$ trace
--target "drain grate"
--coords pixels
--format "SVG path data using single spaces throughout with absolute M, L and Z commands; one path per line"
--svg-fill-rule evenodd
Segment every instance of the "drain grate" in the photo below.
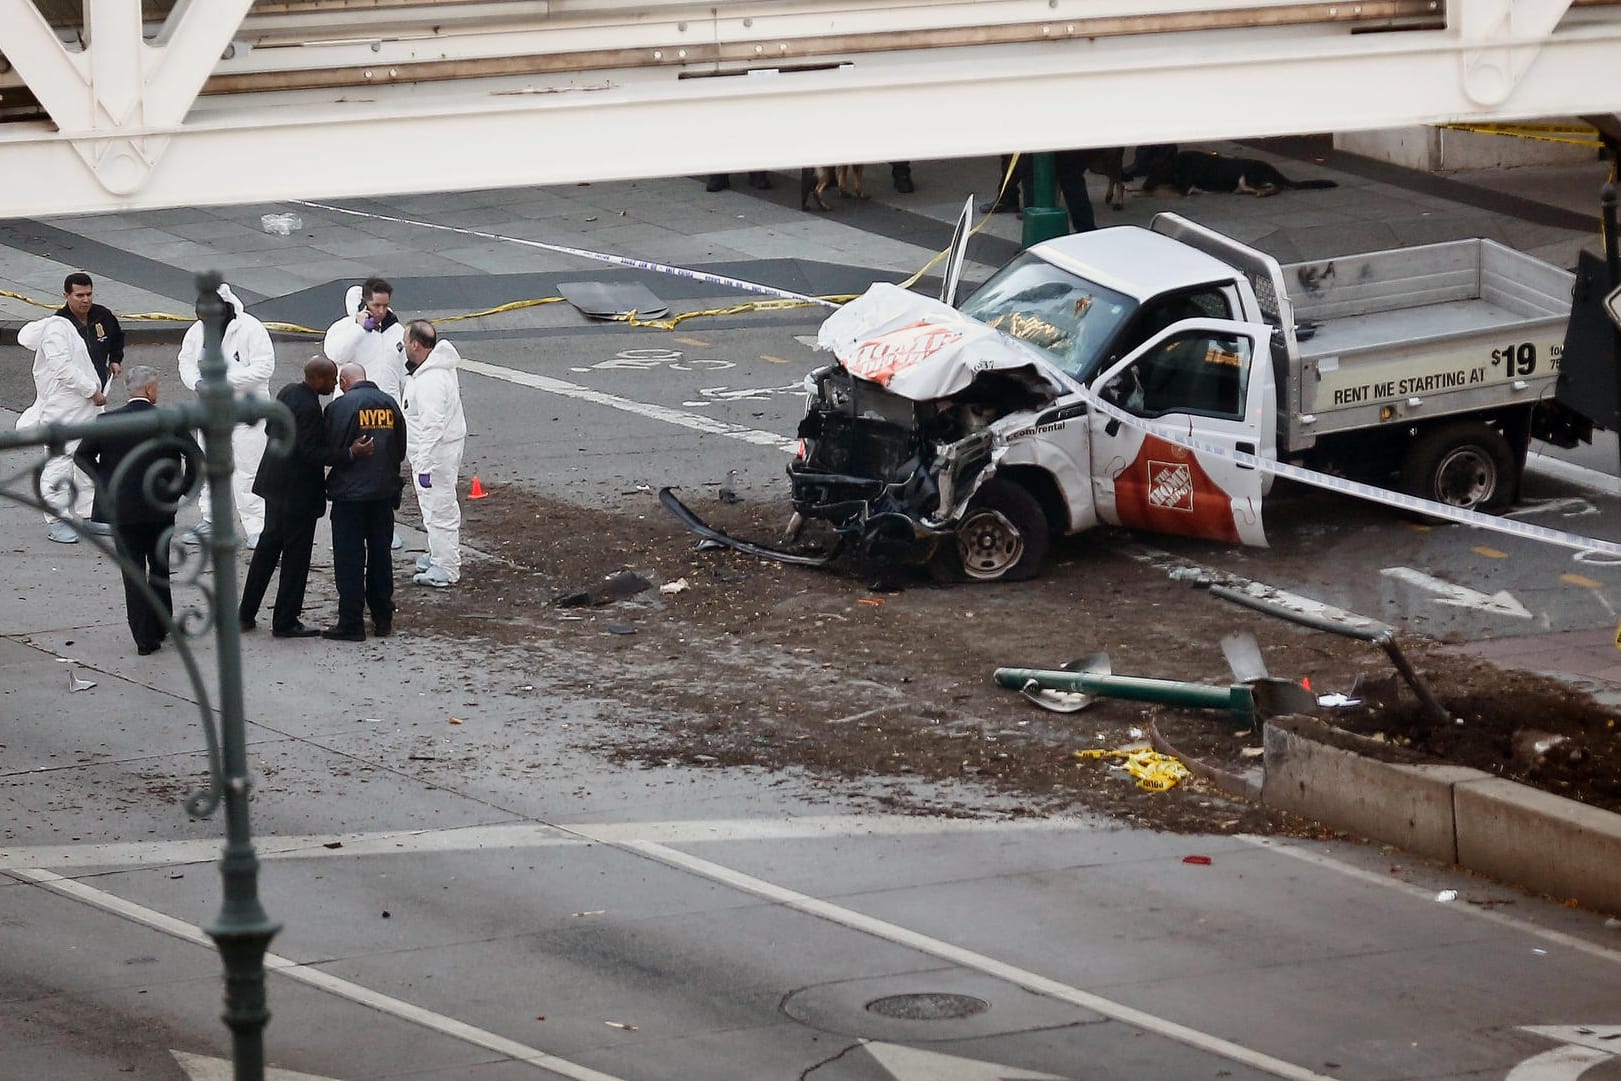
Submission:
M 976 1015 L 989 1010 L 989 1003 L 976 997 L 959 994 L 927 992 L 886 996 L 869 1002 L 865 1007 L 867 1011 L 895 1019 L 924 1021 L 958 1019 Z

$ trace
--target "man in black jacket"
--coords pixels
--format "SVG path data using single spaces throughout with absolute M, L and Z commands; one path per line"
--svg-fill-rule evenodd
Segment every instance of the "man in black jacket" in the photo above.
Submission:
M 93 279 L 85 272 L 74 272 L 66 276 L 63 288 L 65 303 L 55 314 L 72 322 L 85 342 L 104 392 L 108 388 L 110 377 L 121 374 L 125 345 L 125 336 L 115 315 L 108 309 L 93 302 Z
M 338 623 L 320 632 L 325 639 L 365 642 L 364 609 L 370 607 L 374 631 L 380 638 L 391 633 L 394 608 L 391 545 L 395 512 L 404 483 L 400 470 L 406 448 L 405 419 L 394 399 L 367 379 L 364 367 L 350 362 L 339 369 L 339 383 L 344 393 L 327 408 L 325 418 L 328 449 L 348 448 L 361 436 L 373 439 L 373 454 L 334 466 L 327 479 L 327 495 L 330 500 L 334 556 L 334 571 L 339 597 Z
M 373 440 L 363 435 L 345 447 L 328 447 L 320 397 L 331 394 L 337 383 L 337 366 L 327 358 L 316 355 L 305 364 L 303 381 L 286 384 L 276 396 L 292 413 L 296 425 L 291 448 L 284 456 L 266 455 L 255 478 L 252 491 L 266 499 L 266 522 L 245 577 L 239 610 L 240 629 L 251 632 L 256 625 L 256 616 L 272 575 L 280 562 L 280 577 L 272 615 L 272 635 L 281 638 L 315 637 L 320 632 L 300 622 L 317 522 L 326 510 L 326 467 L 342 465 L 372 455 Z
M 98 489 L 109 491 L 118 554 L 131 565 L 123 570 L 127 620 L 140 656 L 155 652 L 167 636 L 171 608 L 169 542 L 178 501 L 191 487 L 202 452 L 188 434 L 180 437 L 180 444 L 150 442 L 152 435 L 98 437 L 92 434 L 81 441 L 74 455 L 77 464 L 96 479 Z M 153 410 L 159 394 L 158 371 L 146 365 L 133 365 L 124 373 L 129 399 L 124 407 L 102 414 L 97 420 L 107 420 Z M 153 477 L 152 500 L 147 497 L 147 478 Z M 143 583 L 156 598 L 156 607 L 142 589 Z M 125 466 L 113 486 L 114 472 Z

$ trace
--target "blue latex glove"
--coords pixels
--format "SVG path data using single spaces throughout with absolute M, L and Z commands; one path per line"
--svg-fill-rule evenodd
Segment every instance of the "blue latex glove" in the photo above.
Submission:
M 430 474 L 426 473 L 418 474 L 418 481 L 420 486 L 425 489 L 431 488 L 431 481 Z

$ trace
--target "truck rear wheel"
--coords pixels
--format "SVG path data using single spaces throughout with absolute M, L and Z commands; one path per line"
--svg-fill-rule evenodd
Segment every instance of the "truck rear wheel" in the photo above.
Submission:
M 1018 581 L 1036 577 L 1044 563 L 1050 543 L 1050 528 L 1039 502 L 1020 485 L 1001 478 L 991 478 L 979 489 L 951 537 L 944 538 L 928 566 L 932 575 L 943 580 Z
M 1400 475 L 1402 489 L 1410 494 L 1456 507 L 1490 513 L 1507 506 L 1515 491 L 1516 458 L 1506 438 L 1495 429 L 1483 423 L 1468 421 L 1442 425 L 1420 436 L 1407 452 Z

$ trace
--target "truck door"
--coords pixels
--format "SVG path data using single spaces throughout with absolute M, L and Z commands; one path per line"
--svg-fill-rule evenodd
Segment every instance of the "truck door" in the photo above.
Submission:
M 1226 451 L 1274 456 L 1275 397 L 1269 356 L 1270 328 L 1264 325 L 1196 318 L 1171 325 L 1102 373 L 1091 385 L 1098 398 L 1125 414 Z M 1260 504 L 1266 475 L 1252 466 L 1241 465 L 1223 453 L 1189 450 L 1093 408 L 1089 416 L 1093 494 L 1100 521 L 1135 529 L 1198 536 L 1230 543 L 1265 546 Z

